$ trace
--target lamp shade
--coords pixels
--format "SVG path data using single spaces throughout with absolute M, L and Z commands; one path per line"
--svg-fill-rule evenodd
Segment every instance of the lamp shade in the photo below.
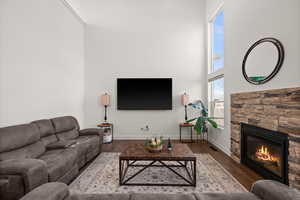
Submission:
M 110 104 L 110 94 L 109 96 L 106 92 L 105 94 L 101 96 L 101 104 L 107 106 Z
M 189 101 L 189 94 L 188 96 L 185 92 L 181 97 L 181 101 L 182 105 L 188 105 Z

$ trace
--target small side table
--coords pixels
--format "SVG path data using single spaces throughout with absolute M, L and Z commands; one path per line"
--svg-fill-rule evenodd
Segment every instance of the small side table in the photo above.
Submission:
M 103 142 L 104 144 L 108 143 L 112 143 L 113 141 L 114 136 L 113 135 L 113 124 L 111 123 L 102 123 L 96 126 L 98 127 L 105 130 L 106 129 L 110 129 L 111 131 L 111 138 L 108 139 L 108 140 L 104 137 L 109 137 L 104 135 Z
M 191 138 L 190 142 L 192 143 L 193 141 L 193 134 L 194 124 L 186 123 L 180 123 L 179 126 L 180 142 L 182 142 L 181 134 L 182 130 L 182 128 L 190 128 L 190 132 Z

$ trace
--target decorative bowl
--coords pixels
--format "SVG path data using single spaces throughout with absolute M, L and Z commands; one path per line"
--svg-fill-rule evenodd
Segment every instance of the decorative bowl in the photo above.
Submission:
M 147 145 L 146 147 L 149 152 L 154 153 L 158 153 L 162 151 L 163 147 L 162 143 L 161 145 L 157 146 L 153 146 Z
M 146 140 L 145 144 L 145 148 L 150 152 L 153 153 L 157 153 L 162 151 L 163 147 L 163 143 L 164 143 L 161 136 L 159 139 L 155 137 L 156 138 L 149 139 L 151 140 Z

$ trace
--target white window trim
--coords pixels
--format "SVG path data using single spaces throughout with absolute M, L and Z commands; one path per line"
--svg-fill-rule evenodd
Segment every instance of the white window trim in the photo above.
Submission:
M 208 81 L 208 82 L 219 79 L 224 77 L 224 67 L 214 72 L 210 73 L 207 75 Z
M 224 2 L 220 3 L 208 19 L 209 19 L 209 22 L 211 22 L 215 19 L 218 14 L 224 10 Z
M 224 67 L 214 72 L 212 72 L 213 60 L 213 42 L 212 38 L 213 28 L 213 24 L 216 18 L 220 12 L 224 11 L 224 3 L 221 3 L 217 8 L 210 18 L 209 17 L 208 24 L 208 35 L 207 39 L 208 43 L 207 44 L 208 50 L 207 54 L 208 58 L 208 72 L 207 76 L 208 86 L 208 95 L 209 109 L 209 113 L 211 112 L 212 106 L 209 100 L 211 100 L 212 92 L 212 88 L 209 83 L 215 80 L 217 80 L 223 78 L 224 78 Z M 224 129 L 224 127 L 223 126 L 219 126 L 219 129 Z M 224 117 L 225 119 L 225 114 Z

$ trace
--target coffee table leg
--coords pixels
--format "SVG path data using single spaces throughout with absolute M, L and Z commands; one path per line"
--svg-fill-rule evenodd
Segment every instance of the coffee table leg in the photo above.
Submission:
M 126 175 L 129 165 L 129 161 L 128 160 L 124 160 L 120 159 L 119 162 L 119 183 L 120 185 L 124 185 L 125 181 L 124 183 L 124 179 Z
M 192 126 L 190 132 L 191 130 L 191 144 L 193 141 L 192 135 L 193 133 L 193 129 Z
M 122 162 L 120 158 L 119 160 L 119 184 L 122 185 L 122 175 L 123 171 L 122 166 Z
M 194 162 L 194 171 L 193 169 L 194 173 L 194 186 L 196 186 L 196 178 L 197 180 L 196 175 L 196 169 L 197 171 L 196 164 L 196 160 L 192 162 Z
M 190 160 L 192 161 L 187 161 L 186 167 L 185 168 L 186 172 L 189 177 L 190 181 L 190 186 L 194 186 L 195 188 L 196 184 L 196 161 L 194 161 Z
M 182 142 L 181 137 L 181 126 L 179 126 L 180 138 L 180 142 Z

